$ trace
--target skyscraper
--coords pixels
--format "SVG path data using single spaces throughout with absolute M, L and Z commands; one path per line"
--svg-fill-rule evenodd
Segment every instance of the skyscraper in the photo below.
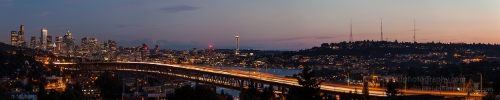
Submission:
M 35 49 L 37 44 L 36 45 L 37 41 L 36 43 L 36 37 L 31 37 L 30 43 L 30 47 L 31 49 Z
M 11 45 L 16 46 L 17 46 L 18 38 L 18 32 L 16 31 L 11 31 Z
M 196 56 L 198 51 L 197 48 L 193 48 L 193 52 L 192 50 L 193 54 L 194 55 Z
M 123 52 L 125 51 L 123 46 L 118 46 L 118 51 Z
M 90 38 L 89 43 L 89 49 L 90 53 L 96 53 L 101 49 L 98 48 L 99 44 L 97 39 L 95 38 Z
M 43 37 L 39 37 L 38 43 L 37 44 L 37 48 L 39 49 L 41 49 L 45 46 L 42 44 L 44 40 L 43 41 L 44 38 Z
M 82 53 L 83 52 L 88 52 L 89 50 L 89 44 L 88 46 L 89 42 L 89 38 L 87 37 L 83 37 L 81 40 Z
M 140 48 L 141 55 L 142 61 L 142 62 L 147 61 L 147 57 L 149 56 L 149 48 L 145 43 L 144 45 L 143 43 L 142 48 Z
M 52 41 L 52 36 L 49 35 L 46 37 L 47 41 L 46 39 L 47 44 L 46 45 L 47 51 L 53 51 L 54 45 L 54 43 Z
M 58 36 L 58 38 L 57 36 L 55 40 L 56 42 L 56 47 L 54 51 L 60 53 L 62 49 L 62 45 L 63 37 L 62 36 Z
M 46 29 L 44 28 L 42 28 L 41 31 L 41 48 L 42 50 L 46 50 L 47 48 L 47 36 L 48 34 Z
M 24 25 L 21 25 L 20 27 L 20 31 L 18 33 L 18 45 L 24 47 L 26 47 L 27 46 L 25 41 L 24 40 Z
M 157 45 L 155 45 L 154 51 L 154 55 L 158 55 L 159 53 L 159 46 Z
M 70 56 L 73 55 L 75 44 L 75 40 L 72 36 L 70 32 L 68 31 L 65 35 L 63 39 L 63 47 L 66 54 Z
M 109 40 L 108 45 L 110 51 L 116 51 L 117 49 L 117 43 L 115 41 Z
M 237 36 L 239 35 L 235 36 L 236 40 L 236 44 L 235 55 L 238 55 L 239 53 L 239 36 Z

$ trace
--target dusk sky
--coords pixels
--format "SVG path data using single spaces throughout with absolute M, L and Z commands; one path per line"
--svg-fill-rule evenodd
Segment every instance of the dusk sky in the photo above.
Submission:
M 413 41 L 413 20 L 416 19 L 416 26 L 417 42 L 434 42 L 500 43 L 500 0 L 341 0 L 227 0 L 110 0 L 0 0 L 0 34 L 0 42 L 10 43 L 10 31 L 18 31 L 20 25 L 25 25 L 25 40 L 29 42 L 30 36 L 40 37 L 40 29 L 46 27 L 50 36 L 62 36 L 69 30 L 76 39 L 79 46 L 81 37 L 95 37 L 101 42 L 109 39 L 117 41 L 118 45 L 125 46 L 138 46 L 144 43 L 151 46 L 158 45 L 164 49 L 174 49 L 183 50 L 195 48 L 205 48 L 212 44 L 215 48 L 224 48 L 233 49 L 235 45 L 235 36 L 240 35 L 240 49 L 293 50 L 305 49 L 325 43 L 349 41 L 349 20 L 352 19 L 354 40 L 380 40 L 380 19 L 383 18 L 383 27 L 384 39 L 403 41 Z

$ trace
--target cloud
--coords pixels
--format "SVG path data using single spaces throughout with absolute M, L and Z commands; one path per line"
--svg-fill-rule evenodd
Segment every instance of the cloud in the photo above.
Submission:
M 199 7 L 195 7 L 187 5 L 181 5 L 179 6 L 175 6 L 167 7 L 159 9 L 161 12 L 168 13 L 175 13 L 183 11 L 190 11 L 199 9 Z
M 38 15 L 39 16 L 45 16 L 51 13 L 52 12 L 45 11 L 47 12 L 44 12 Z
M 295 40 L 299 39 L 310 38 L 308 37 L 294 37 L 292 38 L 288 38 L 278 39 L 275 41 L 282 41 Z
M 112 25 L 116 27 L 114 28 L 122 28 L 127 27 L 138 26 L 142 26 L 140 25 L 128 25 L 122 24 L 124 25 Z
M 333 37 L 318 37 L 316 38 L 314 39 L 326 39 L 335 38 Z
M 115 7 L 109 8 L 108 11 L 125 11 L 134 9 L 145 8 L 143 7 L 148 6 L 149 2 L 148 4 L 145 0 L 144 2 L 138 1 L 133 1 L 131 2 L 127 2 L 123 4 L 119 5 Z

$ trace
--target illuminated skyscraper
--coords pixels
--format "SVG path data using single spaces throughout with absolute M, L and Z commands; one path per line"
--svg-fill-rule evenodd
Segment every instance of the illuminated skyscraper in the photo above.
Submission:
M 117 49 L 117 43 L 115 41 L 109 40 L 108 41 L 108 46 L 110 51 L 116 51 Z
M 43 49 L 41 48 L 45 46 L 42 44 L 44 40 L 43 41 L 44 38 L 43 37 L 39 37 L 38 43 L 37 44 L 37 48 L 39 49 Z
M 81 40 L 81 44 L 82 52 L 88 52 L 89 50 L 89 38 L 87 37 L 83 37 Z
M 24 25 L 21 25 L 20 27 L 20 31 L 18 33 L 18 45 L 24 47 L 26 47 L 27 46 L 25 41 L 24 38 Z
M 238 55 L 239 53 L 239 39 L 240 37 L 239 36 L 235 36 L 236 40 L 236 44 L 235 55 Z
M 99 48 L 99 45 L 98 40 L 95 38 L 90 38 L 89 41 L 89 49 L 90 53 L 97 53 L 99 50 L 98 46 Z
M 118 46 L 118 51 L 123 52 L 125 51 L 123 46 Z
M 47 44 L 48 46 L 47 41 L 47 36 L 48 34 L 46 29 L 44 28 L 42 28 L 41 31 L 41 48 L 42 50 L 46 50 L 47 48 Z
M 18 32 L 16 31 L 11 31 L 11 45 L 16 46 L 17 46 L 18 42 L 17 44 L 18 40 Z
M 68 31 L 64 37 L 63 40 L 63 47 L 66 54 L 70 56 L 73 55 L 75 44 L 75 40 L 72 36 L 70 32 Z
M 36 43 L 36 37 L 31 37 L 30 44 L 30 48 L 35 49 L 37 44 L 36 45 L 37 41 Z
M 154 55 L 158 55 L 159 53 L 159 46 L 157 45 L 155 45 L 154 51 Z
M 55 49 L 55 53 L 56 52 L 60 53 L 62 49 L 62 45 L 63 37 L 61 36 L 59 36 L 55 38 L 56 45 Z
M 146 62 L 149 55 L 149 48 L 145 43 L 144 45 L 143 43 L 142 48 L 140 48 L 141 56 L 143 63 L 145 60 Z
M 193 54 L 194 55 L 196 56 L 198 51 L 197 48 L 193 48 L 193 52 L 192 50 Z
M 47 52 L 48 51 L 53 51 L 54 47 L 54 44 L 52 40 L 52 36 L 48 35 L 46 38 L 47 45 L 46 43 Z

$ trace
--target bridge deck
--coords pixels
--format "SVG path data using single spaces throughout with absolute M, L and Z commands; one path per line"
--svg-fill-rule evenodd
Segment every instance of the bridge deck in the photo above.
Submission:
M 277 76 L 271 74 L 256 72 L 243 71 L 239 70 L 223 69 L 209 67 L 199 66 L 188 65 L 168 64 L 155 63 L 141 62 L 100 62 L 98 63 L 78 63 L 78 65 L 83 65 L 104 64 L 141 64 L 146 65 L 165 66 L 190 70 L 217 74 L 224 75 L 232 76 L 244 79 L 250 79 L 262 82 L 269 83 L 285 85 L 292 86 L 300 86 L 295 78 L 288 78 Z M 335 93 L 347 93 L 351 91 L 354 93 L 356 90 L 360 95 L 361 93 L 363 86 L 349 86 L 341 84 L 325 83 L 321 83 L 321 92 L 328 93 L 328 92 Z M 407 95 L 414 95 L 427 94 L 441 96 L 457 96 L 466 97 L 468 93 L 464 92 L 457 92 L 433 91 L 413 90 L 409 90 L 403 91 Z M 369 87 L 369 92 L 371 96 L 385 96 L 385 88 L 377 88 Z M 127 69 L 130 70 L 135 71 L 156 72 L 151 70 L 135 69 Z M 53 63 L 59 65 L 77 65 L 76 63 Z M 471 97 L 482 97 L 482 94 L 470 94 Z

